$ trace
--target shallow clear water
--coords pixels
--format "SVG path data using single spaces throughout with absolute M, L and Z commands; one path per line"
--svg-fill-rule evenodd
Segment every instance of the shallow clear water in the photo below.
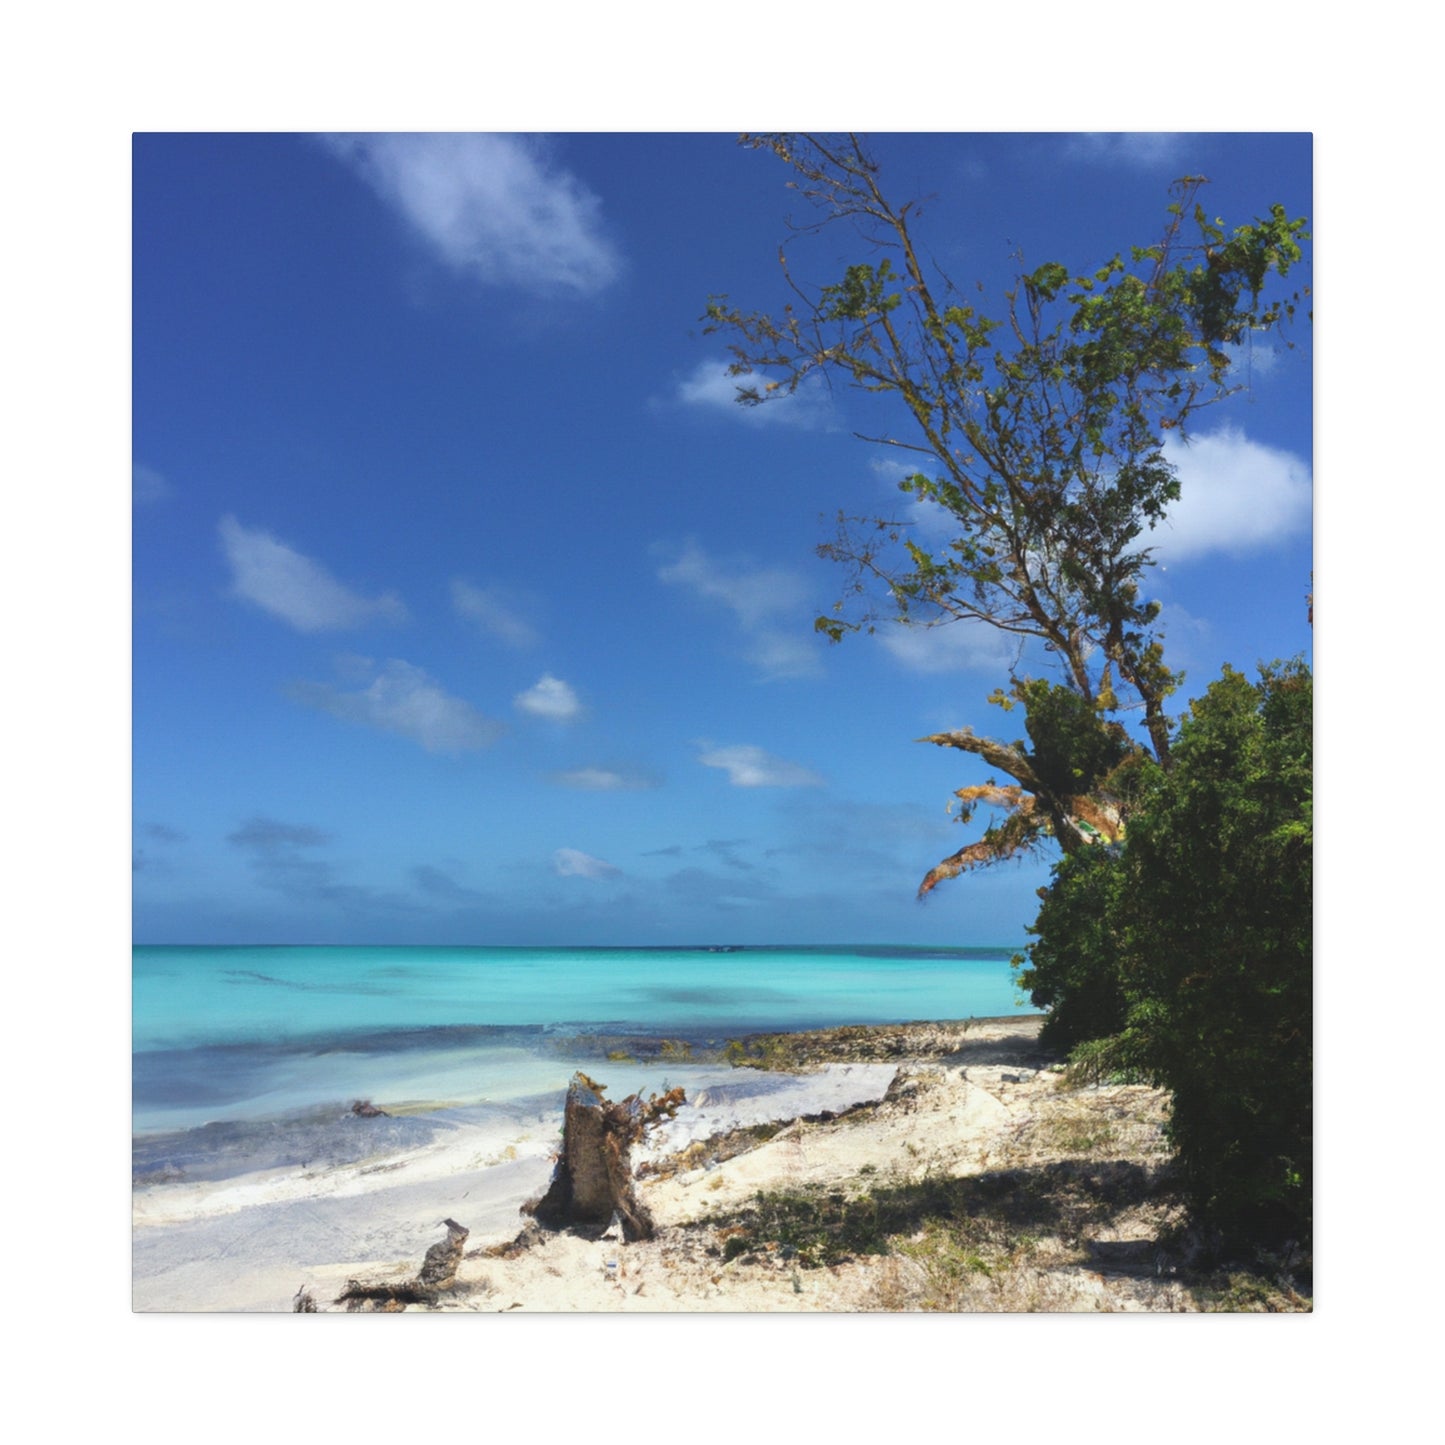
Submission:
M 192 1130 L 209 1122 L 289 1117 L 296 1128 L 319 1107 L 342 1106 L 354 1098 L 497 1105 L 562 1090 L 568 1073 L 554 1045 L 559 1036 L 595 1032 L 721 1040 L 747 1032 L 866 1023 L 997 1016 L 1022 1010 L 1005 949 L 830 948 L 651 949 L 371 947 L 152 947 L 133 949 L 133 1121 L 137 1132 Z

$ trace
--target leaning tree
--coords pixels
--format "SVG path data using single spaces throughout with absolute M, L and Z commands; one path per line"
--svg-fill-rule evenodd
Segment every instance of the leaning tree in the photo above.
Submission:
M 950 536 L 942 546 L 925 545 L 900 519 L 839 515 L 837 535 L 818 550 L 849 569 L 845 598 L 815 625 L 834 640 L 887 620 L 914 627 L 974 619 L 1019 640 L 1018 661 L 992 699 L 1008 709 L 1022 704 L 1027 739 L 1004 742 L 961 728 L 925 740 L 975 755 L 1009 780 L 959 790 L 965 822 L 980 804 L 1001 810 L 982 837 L 936 865 L 922 882 L 921 893 L 971 867 L 1009 857 L 1052 837 L 1067 854 L 1089 841 L 1117 838 L 1140 763 L 1169 764 L 1170 724 L 1164 705 L 1181 678 L 1165 664 L 1156 603 L 1140 589 L 1151 560 L 1149 533 L 1180 494 L 1178 477 L 1163 448 L 1166 436 L 1239 388 L 1238 350 L 1252 335 L 1285 327 L 1304 295 L 1279 285 L 1301 256 L 1306 224 L 1275 204 L 1267 216 L 1230 230 L 1199 203 L 1202 176 L 1176 182 L 1160 239 L 1081 271 L 1053 262 L 1020 272 L 992 314 L 930 262 L 918 232 L 919 201 L 896 202 L 883 193 L 878 165 L 858 138 L 771 134 L 741 138 L 784 161 L 814 213 L 793 238 L 847 221 L 869 254 L 831 284 L 810 287 L 795 276 L 786 244 L 778 253 L 792 298 L 780 312 L 743 311 L 721 295 L 709 300 L 705 329 L 729 336 L 740 403 L 765 406 L 819 376 L 891 401 L 897 430 L 863 437 L 909 459 L 900 491 L 947 514 Z M 1054 677 L 1032 679 L 1021 670 L 1030 643 L 1053 655 Z M 1141 724 L 1130 731 L 1121 719 L 1132 710 Z

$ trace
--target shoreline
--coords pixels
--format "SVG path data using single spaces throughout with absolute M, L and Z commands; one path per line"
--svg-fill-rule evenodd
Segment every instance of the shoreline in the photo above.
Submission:
M 566 1081 L 580 1064 L 603 1073 L 616 1099 L 635 1089 L 655 1091 L 670 1080 L 684 1083 L 691 1101 L 634 1156 L 638 1164 L 690 1147 L 700 1138 L 821 1112 L 837 1112 L 884 1093 L 895 1071 L 886 1065 L 841 1063 L 792 1074 L 732 1067 L 721 1045 L 683 1050 L 679 1041 L 630 1036 L 627 1063 L 616 1059 L 622 1036 L 588 1034 L 560 1042 L 553 1093 L 490 1104 L 459 1105 L 377 1097 L 380 1118 L 357 1118 L 341 1105 L 186 1130 L 135 1135 L 132 1172 L 151 1149 L 208 1130 L 236 1129 L 269 1146 L 271 1132 L 288 1127 L 303 1138 L 287 1142 L 293 1153 L 317 1155 L 260 1168 L 231 1167 L 155 1169 L 132 1181 L 132 1308 L 137 1311 L 289 1310 L 297 1288 L 312 1276 L 387 1271 L 425 1252 L 440 1218 L 465 1212 L 474 1247 L 507 1242 L 527 1222 L 520 1205 L 545 1190 L 560 1132 Z M 379 1148 L 339 1137 L 352 1132 L 378 1138 Z
M 454 1285 L 424 1309 L 496 1312 L 1091 1310 L 1171 1311 L 1215 1308 L 1228 1287 L 1195 1280 L 1167 1243 L 1180 1217 L 1169 1191 L 1164 1096 L 1140 1084 L 1060 1089 L 1059 1063 L 1037 1045 L 1038 1014 L 951 1022 L 865 1026 L 746 1036 L 720 1059 L 671 1060 L 670 1081 L 688 1088 L 688 1103 L 632 1151 L 638 1191 L 659 1226 L 655 1239 L 627 1244 L 594 1231 L 544 1231 L 520 1211 L 546 1189 L 560 1132 L 561 1102 L 498 1126 L 459 1109 L 437 1111 L 435 1135 L 417 1147 L 313 1169 L 288 1167 L 217 1181 L 175 1181 L 142 1186 L 133 1193 L 133 1309 L 137 1311 L 289 1311 L 303 1290 L 321 1311 L 339 1310 L 348 1280 L 401 1281 L 413 1275 L 450 1218 L 470 1231 Z M 1306 1288 L 1263 1286 L 1267 1304 L 1225 1303 L 1222 1308 L 1310 1308 Z M 621 1068 L 615 1039 L 598 1037 L 604 1082 Z

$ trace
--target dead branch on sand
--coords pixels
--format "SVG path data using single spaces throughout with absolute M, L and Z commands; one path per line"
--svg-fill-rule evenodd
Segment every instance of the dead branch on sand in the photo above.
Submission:
M 410 1304 L 434 1305 L 441 1293 L 454 1287 L 469 1230 L 451 1218 L 441 1221 L 447 1227 L 448 1237 L 427 1249 L 420 1271 L 413 1279 L 399 1283 L 348 1281 L 346 1290 L 337 1298 L 336 1303 L 345 1303 L 348 1311 L 400 1311 Z

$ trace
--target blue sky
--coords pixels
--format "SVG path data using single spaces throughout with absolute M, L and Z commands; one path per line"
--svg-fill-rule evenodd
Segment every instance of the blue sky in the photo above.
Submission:
M 898 510 L 887 459 L 853 435 L 868 415 L 856 394 L 818 391 L 751 413 L 732 404 L 724 347 L 698 321 L 710 293 L 764 309 L 784 300 L 775 254 L 801 204 L 781 164 L 722 135 L 342 136 L 140 134 L 134 143 L 133 678 L 134 935 L 139 942 L 468 942 L 472 943 L 1021 942 L 1047 864 L 1006 865 L 912 899 L 923 872 L 967 838 L 946 814 L 951 793 L 984 771 L 914 738 L 960 724 L 1012 737 L 1018 724 L 983 701 L 1004 676 L 997 638 L 963 626 L 826 643 L 811 624 L 841 594 L 842 573 L 813 554 L 836 512 Z M 874 142 L 893 193 L 931 195 L 921 230 L 942 269 L 1000 294 L 1013 252 L 1083 268 L 1157 236 L 1174 176 L 1206 173 L 1205 206 L 1235 225 L 1282 201 L 1291 215 L 1312 214 L 1310 138 L 1298 135 L 894 135 Z M 1193 696 L 1221 668 L 1310 651 L 1312 346 L 1304 328 L 1296 351 L 1256 346 L 1246 394 L 1207 415 L 1178 461 L 1185 496 L 1156 541 L 1168 647 Z M 809 279 L 828 281 L 854 256 L 840 233 L 797 253 Z

